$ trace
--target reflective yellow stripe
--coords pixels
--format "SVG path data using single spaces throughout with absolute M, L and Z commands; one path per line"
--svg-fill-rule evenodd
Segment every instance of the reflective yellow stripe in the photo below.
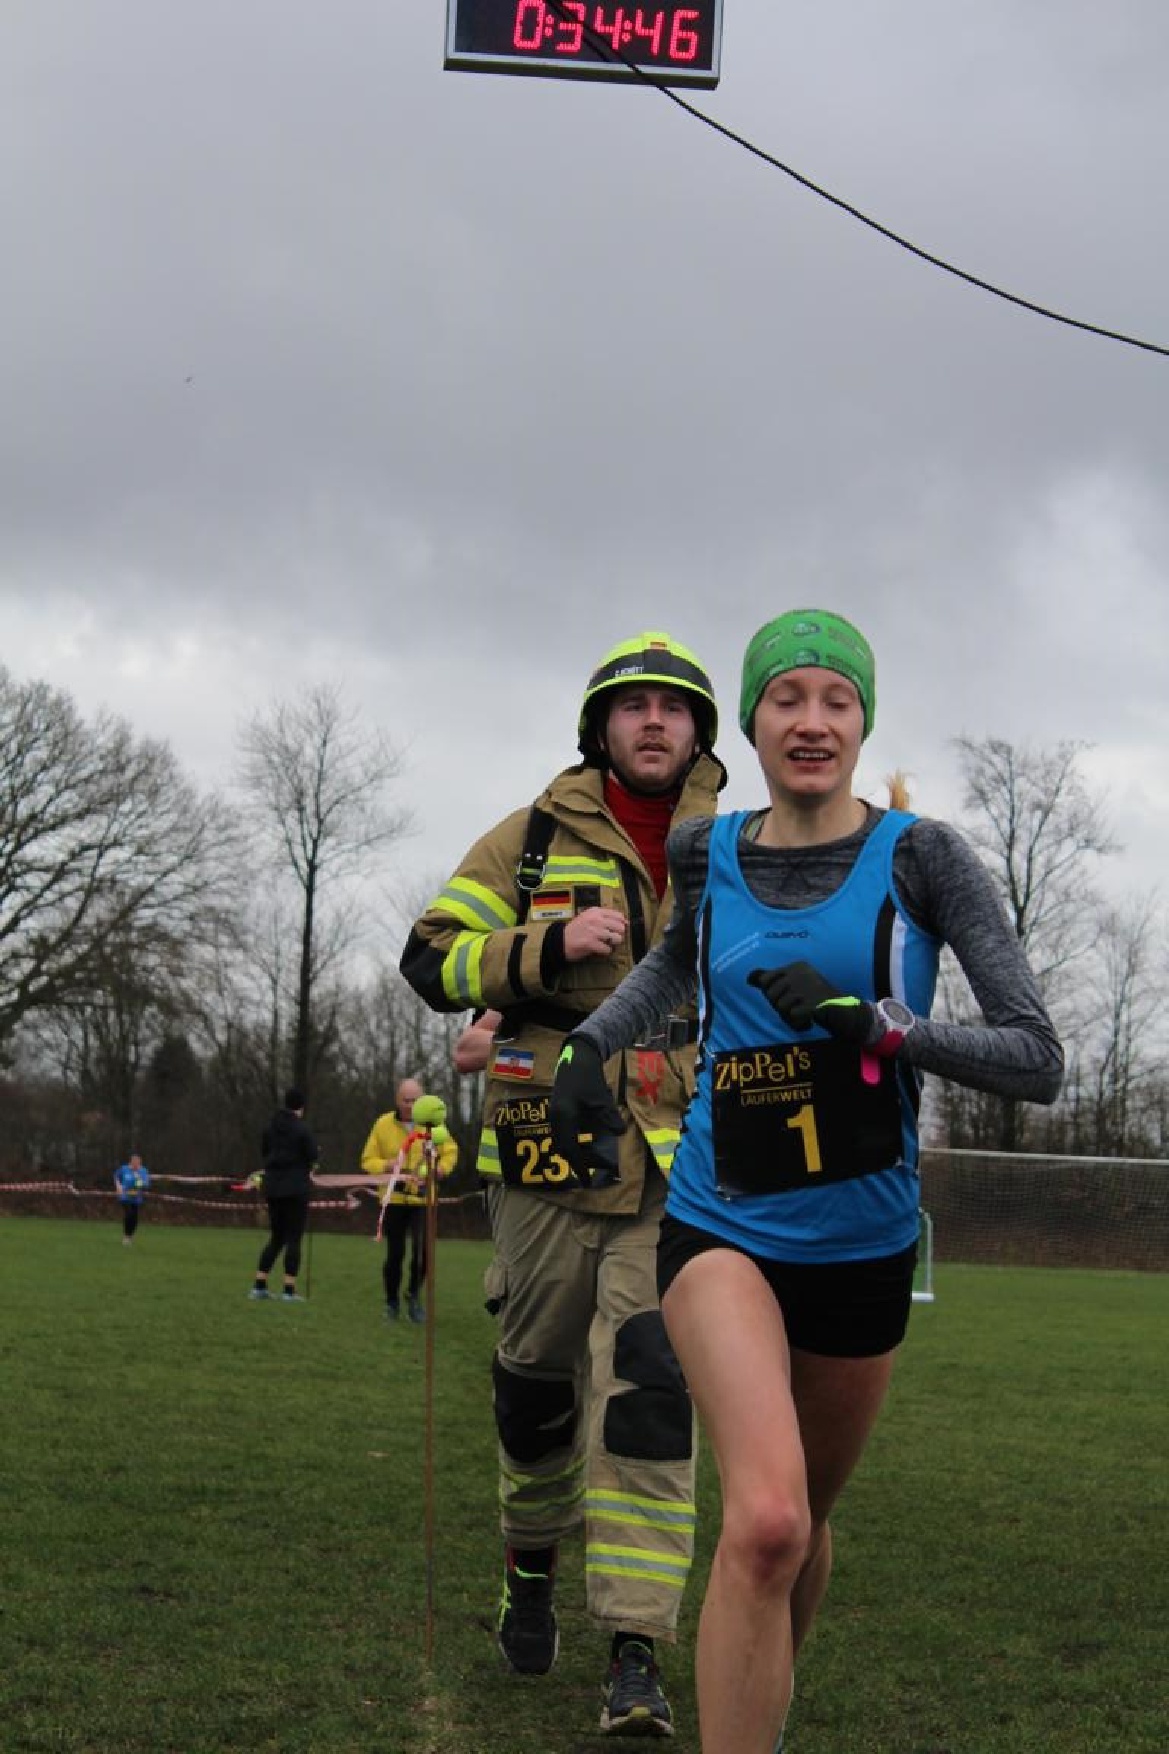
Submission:
M 669 1171 L 680 1140 L 680 1132 L 676 1129 L 652 1129 L 647 1131 L 645 1136 L 657 1163 L 664 1173 Z
M 620 888 L 620 878 L 616 863 L 613 859 L 595 860 L 583 855 L 553 855 L 548 858 L 545 868 L 542 885 L 561 885 L 565 883 L 587 883 L 616 888 Z
M 567 1467 L 556 1472 L 538 1476 L 521 1473 L 509 1468 L 503 1460 L 500 1464 L 501 1480 L 516 1488 L 531 1487 L 545 1484 L 556 1485 L 573 1480 L 583 1475 L 584 1464 L 582 1459 L 578 1458 L 569 1463 Z M 573 1499 L 583 1497 L 583 1486 L 581 1491 L 574 1490 Z
M 501 1480 L 499 1495 L 499 1504 L 507 1508 L 511 1516 L 517 1520 L 526 1515 L 544 1514 L 549 1511 L 566 1509 L 575 1510 L 583 1497 L 583 1486 L 566 1494 L 537 1493 L 532 1489 L 539 1483 L 527 1477 L 510 1492 L 506 1489 L 505 1483 Z
M 480 932 L 467 932 L 458 935 L 442 964 L 442 979 L 444 994 L 453 1002 L 466 1006 L 477 1006 L 483 1003 L 481 964 L 487 935 Z
M 476 1168 L 480 1175 L 497 1177 L 501 1174 L 497 1134 L 494 1129 L 485 1126 L 481 1132 Z
M 614 1492 L 592 1489 L 587 1496 L 589 1511 L 596 1520 L 618 1522 L 631 1526 L 692 1529 L 696 1521 L 696 1507 L 692 1501 L 675 1501 L 670 1503 Z
M 517 919 L 515 909 L 499 898 L 492 890 L 467 878 L 454 877 L 431 904 L 429 909 L 449 914 L 471 929 L 485 932 L 514 927 Z
M 599 1575 L 631 1577 L 654 1581 L 679 1591 L 683 1589 L 690 1569 L 689 1555 L 672 1556 L 651 1553 L 636 1548 L 589 1544 L 586 1548 L 586 1572 Z
M 551 1474 L 538 1476 L 516 1472 L 501 1459 L 499 1482 L 499 1502 L 513 1521 L 521 1521 L 527 1518 L 539 1519 L 551 1511 L 566 1509 L 579 1513 L 579 1507 L 585 1495 L 583 1459 L 578 1457 L 564 1469 Z

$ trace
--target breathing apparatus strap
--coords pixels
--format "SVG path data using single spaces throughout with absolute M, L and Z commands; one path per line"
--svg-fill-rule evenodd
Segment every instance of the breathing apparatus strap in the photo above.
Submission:
M 523 846 L 515 868 L 515 882 L 518 893 L 516 925 L 522 924 L 528 914 L 532 894 L 541 886 L 547 864 L 548 852 L 556 827 L 555 817 L 534 803 L 530 810 Z

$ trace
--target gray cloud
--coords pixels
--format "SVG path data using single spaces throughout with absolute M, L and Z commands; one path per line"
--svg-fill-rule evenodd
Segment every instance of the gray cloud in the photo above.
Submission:
M 129 712 L 211 778 L 228 764 L 234 719 L 291 677 L 338 676 L 365 712 L 408 746 L 426 818 L 410 859 L 440 866 L 572 753 L 575 701 L 594 657 L 636 626 L 668 626 L 707 658 L 732 725 L 739 655 L 757 623 L 797 601 L 828 600 L 870 631 L 882 668 L 873 778 L 899 763 L 918 771 L 922 808 L 954 806 L 953 736 L 1085 737 L 1142 850 L 1128 868 L 1142 878 L 1167 838 L 1151 753 L 1166 743 L 1163 673 L 1169 536 L 1166 361 L 1042 321 L 930 269 L 692 121 L 656 93 L 441 72 L 442 8 L 354 1 L 341 11 L 262 0 L 216 0 L 181 13 L 140 0 L 66 1 L 6 15 L 0 64 L 0 194 L 7 248 L 0 317 L 0 629 L 8 664 Z M 1157 200 L 1169 169 L 1169 20 L 1159 0 L 1137 0 L 1115 16 L 1075 0 L 950 11 L 911 0 L 888 7 L 728 4 L 722 86 L 694 103 L 925 247 L 1030 299 L 1165 343 L 1169 265 Z M 751 794 L 753 761 L 732 728 L 733 787 Z

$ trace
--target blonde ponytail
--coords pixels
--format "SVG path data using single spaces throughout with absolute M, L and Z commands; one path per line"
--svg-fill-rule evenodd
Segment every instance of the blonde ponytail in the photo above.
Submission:
M 889 791 L 890 809 L 905 811 L 910 808 L 910 797 L 907 780 L 907 776 L 903 770 L 898 769 L 886 777 L 886 782 Z

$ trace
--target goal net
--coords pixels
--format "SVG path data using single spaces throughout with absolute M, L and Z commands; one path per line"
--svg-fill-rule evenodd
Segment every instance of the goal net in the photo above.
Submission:
M 956 1149 L 922 1148 L 920 1164 L 924 1246 L 928 1239 L 930 1264 L 952 1262 L 1155 1271 L 1169 1271 L 1169 1161 L 1003 1153 Z

